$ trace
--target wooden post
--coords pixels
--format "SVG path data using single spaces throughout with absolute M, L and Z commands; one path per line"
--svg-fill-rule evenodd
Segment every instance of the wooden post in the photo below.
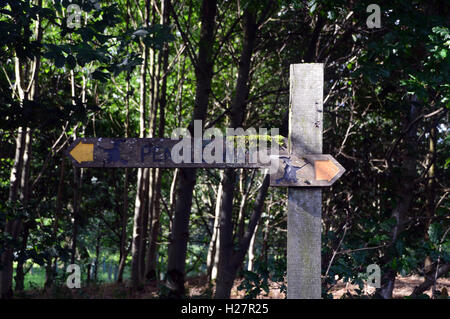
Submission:
M 292 299 L 321 299 L 321 210 L 322 192 L 320 188 L 297 188 L 289 187 L 288 192 L 287 271 L 287 298 Z M 309 154 L 322 154 L 323 114 L 323 63 L 311 63 L 309 64 L 293 64 L 290 68 L 290 104 L 289 127 L 289 151 L 296 155 Z
M 277 173 L 271 175 L 270 186 L 288 187 L 288 214 L 287 269 L 288 284 L 287 297 L 291 299 L 319 299 L 321 295 L 321 210 L 322 192 L 320 187 L 331 186 L 346 171 L 331 155 L 322 153 L 323 115 L 323 64 L 317 63 L 291 65 L 290 72 L 289 151 L 275 155 L 280 159 Z M 205 162 L 175 161 L 171 154 L 174 147 L 179 147 L 178 140 L 155 138 L 82 138 L 74 141 L 67 151 L 75 167 L 102 167 L 195 168 L 199 167 L 218 168 L 256 168 L 267 167 L 267 164 L 245 162 Z M 205 140 L 199 143 L 205 146 L 212 141 Z

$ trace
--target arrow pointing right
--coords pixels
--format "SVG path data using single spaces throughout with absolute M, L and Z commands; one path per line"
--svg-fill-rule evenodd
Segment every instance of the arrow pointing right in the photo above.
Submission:
M 318 160 L 314 162 L 315 174 L 315 179 L 319 181 L 323 180 L 327 180 L 329 183 L 339 172 L 339 168 L 330 160 Z
M 284 154 L 279 156 L 280 162 L 277 173 L 271 174 L 270 181 L 270 185 L 273 186 L 300 187 L 323 187 L 330 186 L 341 177 L 345 170 L 330 154 L 312 154 L 302 155 Z

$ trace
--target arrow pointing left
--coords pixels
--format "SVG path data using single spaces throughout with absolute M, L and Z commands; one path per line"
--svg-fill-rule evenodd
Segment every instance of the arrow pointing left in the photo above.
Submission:
M 94 144 L 83 143 L 81 140 L 70 152 L 69 154 L 79 163 L 86 162 L 93 162 L 94 160 Z

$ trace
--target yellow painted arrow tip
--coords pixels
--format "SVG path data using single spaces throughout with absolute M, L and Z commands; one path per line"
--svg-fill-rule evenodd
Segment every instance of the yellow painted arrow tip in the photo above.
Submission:
M 83 162 L 92 162 L 93 160 L 94 144 L 86 144 L 80 141 L 70 152 L 70 154 L 79 164 Z

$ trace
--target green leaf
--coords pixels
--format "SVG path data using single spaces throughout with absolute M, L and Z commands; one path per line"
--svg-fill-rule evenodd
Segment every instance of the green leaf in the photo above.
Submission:
M 444 168 L 447 169 L 450 164 L 450 158 L 447 158 L 445 162 Z

